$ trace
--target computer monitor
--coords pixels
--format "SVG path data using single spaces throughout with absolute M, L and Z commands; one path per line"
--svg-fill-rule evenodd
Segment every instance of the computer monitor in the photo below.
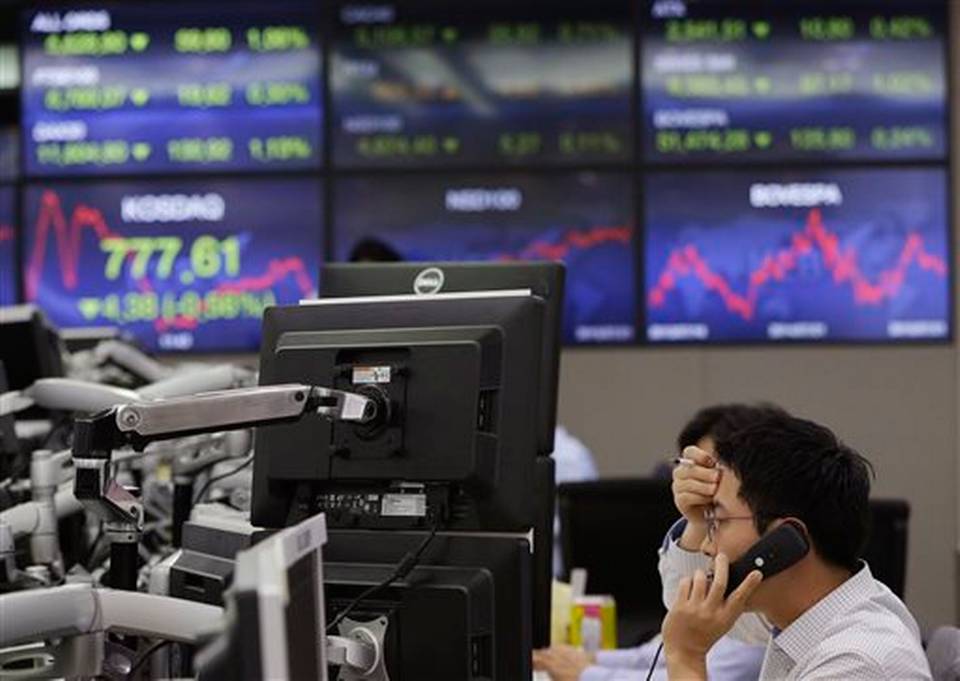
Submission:
M 22 305 L 0 308 L 0 361 L 4 361 L 10 390 L 18 390 L 28 387 L 39 378 L 63 377 L 61 346 L 57 331 L 49 322 L 41 310 L 32 305 Z
M 531 678 L 530 544 L 525 538 L 514 536 L 439 532 L 424 551 L 418 565 L 403 580 L 357 605 L 348 617 L 357 622 L 386 619 L 385 650 L 386 667 L 391 681 L 423 681 L 430 678 L 445 681 L 517 681 Z M 425 532 L 382 532 L 359 530 L 331 530 L 324 552 L 325 593 L 329 621 L 368 588 L 385 580 L 407 553 L 422 544 Z
M 325 612 L 324 608 L 322 548 L 327 539 L 325 517 L 318 515 L 270 536 L 252 547 L 237 554 L 233 585 L 226 597 L 226 630 L 197 655 L 198 678 L 202 681 L 230 681 L 243 678 L 259 678 L 280 681 L 306 679 L 326 680 Z
M 537 442 L 536 422 L 542 346 L 542 299 L 524 290 L 468 294 L 327 299 L 296 307 L 272 307 L 265 312 L 260 367 L 260 384 L 299 382 L 357 392 L 377 402 L 379 416 L 372 424 L 336 424 L 315 415 L 293 424 L 261 428 L 257 431 L 251 523 L 265 527 L 285 526 L 294 518 L 325 512 L 330 527 L 363 527 L 379 529 L 428 529 L 439 523 L 441 529 L 527 532 L 538 517 L 534 488 Z
M 660 579 L 654 559 L 667 531 L 678 518 L 668 480 L 641 478 L 624 478 L 568 483 L 559 486 L 557 495 L 561 527 L 560 538 L 565 569 L 586 568 L 588 576 L 587 589 L 589 593 L 613 595 L 616 600 L 618 623 L 618 643 L 622 646 L 632 646 L 658 632 L 664 613 Z
M 538 428 L 539 432 L 538 453 L 546 455 L 553 451 L 559 374 L 559 350 L 565 281 L 565 266 L 560 262 L 532 263 L 527 262 L 497 263 L 455 262 L 398 262 L 394 263 L 332 263 L 326 266 L 321 275 L 321 296 L 326 297 L 339 297 L 410 294 L 427 295 L 445 292 L 481 291 L 510 289 L 528 289 L 544 301 L 544 328 L 540 375 Z

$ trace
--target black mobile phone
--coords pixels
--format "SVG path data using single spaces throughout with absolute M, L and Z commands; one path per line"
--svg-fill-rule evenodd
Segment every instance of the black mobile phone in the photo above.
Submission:
M 802 526 L 795 521 L 787 520 L 782 524 L 762 537 L 742 556 L 730 564 L 725 598 L 729 596 L 753 570 L 760 570 L 766 579 L 786 569 L 800 561 L 809 552 L 810 546 Z

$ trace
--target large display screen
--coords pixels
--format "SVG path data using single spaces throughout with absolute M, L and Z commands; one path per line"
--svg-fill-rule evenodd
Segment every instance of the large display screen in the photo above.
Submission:
M 553 175 L 491 175 L 375 177 L 344 179 L 337 182 L 334 238 L 337 260 L 349 261 L 365 255 L 391 252 L 404 261 L 474 261 L 559 260 L 566 263 L 567 273 L 563 326 L 564 340 L 569 343 L 622 343 L 634 341 L 636 324 L 634 229 L 634 208 L 629 174 L 565 173 Z
M 704 0 L 654 0 L 647 4 L 642 43 L 643 148 L 648 159 L 659 161 L 714 158 L 735 159 L 927 159 L 946 157 L 946 2 L 923 0 L 871 2 L 843 0 L 804 2 L 727 3 Z
M 647 340 L 654 342 L 689 341 L 867 341 L 940 340 L 950 337 L 950 240 L 945 171 L 928 168 L 677 173 L 653 174 L 646 181 L 646 254 L 645 259 Z
M 13 187 L 0 185 L 0 306 L 15 304 L 17 295 L 16 286 L 16 235 L 14 227 L 15 208 L 14 201 L 15 196 Z
M 321 157 L 321 52 L 319 44 L 319 13 L 310 1 L 276 0 L 268 3 L 240 2 L 224 3 L 211 2 L 109 3 L 71 7 L 53 4 L 24 12 L 22 118 L 26 172 L 32 176 L 54 176 L 236 170 L 302 169 L 319 167 Z
M 31 184 L 24 192 L 24 280 L 26 300 L 38 302 L 54 322 L 62 327 L 89 325 L 119 325 L 131 331 L 149 348 L 164 350 L 250 350 L 258 348 L 262 310 L 269 305 L 293 303 L 316 294 L 322 248 L 322 190 L 318 179 L 187 179 L 139 182 Z
M 584 3 L 538 4 L 498 1 L 471 4 L 468 13 L 460 3 L 444 0 L 423 2 L 341 3 L 336 8 L 330 72 L 334 163 L 345 166 L 386 167 L 419 165 L 567 163 L 632 160 L 633 62 L 630 3 L 605 0 Z

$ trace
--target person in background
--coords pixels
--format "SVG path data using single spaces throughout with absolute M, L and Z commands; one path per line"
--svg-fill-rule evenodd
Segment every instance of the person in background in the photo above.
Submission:
M 690 446 L 682 453 L 688 463 L 674 470 L 674 494 L 684 518 L 682 531 L 672 533 L 662 552 L 659 565 L 666 602 L 671 604 L 662 628 L 669 679 L 687 681 L 706 680 L 709 672 L 708 650 L 728 633 L 766 646 L 760 678 L 764 680 L 822 679 L 869 680 L 930 679 L 930 669 L 921 645 L 918 626 L 904 604 L 872 574 L 860 556 L 868 534 L 871 467 L 867 460 L 840 441 L 830 429 L 810 421 L 783 415 L 761 420 L 717 441 L 713 451 Z M 763 536 L 789 520 L 802 530 L 811 548 L 799 561 L 766 579 L 755 569 L 729 597 L 724 596 L 729 562 L 737 559 Z
M 658 636 L 638 647 L 599 652 L 594 656 L 571 646 L 556 646 L 534 652 L 534 667 L 549 673 L 553 681 L 645 681 L 652 665 L 656 664 L 652 677 L 661 681 L 666 678 L 665 656 L 656 654 L 662 639 Z M 682 453 L 687 447 L 697 446 L 706 451 L 713 451 L 717 440 L 724 439 L 741 429 L 760 420 L 787 413 L 775 405 L 720 404 L 701 409 L 684 426 L 677 439 L 677 452 Z M 746 644 L 729 637 L 723 637 L 713 647 L 706 658 L 711 680 L 720 681 L 754 681 L 759 674 L 763 653 L 763 646 Z M 674 489 L 674 503 L 680 510 L 682 502 Z M 679 521 L 670 532 L 683 532 Z
M 557 486 L 563 483 L 595 480 L 599 476 L 592 452 L 578 439 L 569 433 L 565 426 L 557 424 L 555 431 L 554 450 L 552 454 L 555 464 L 555 479 Z M 560 530 L 559 510 L 555 511 L 554 526 L 553 573 L 555 577 L 561 577 L 563 572 L 563 563 L 562 559 L 559 534 Z
M 377 238 L 368 237 L 360 240 L 354 244 L 348 257 L 348 262 L 369 262 L 373 263 L 382 262 L 388 263 L 393 262 L 401 262 L 403 259 L 399 252 L 387 243 Z

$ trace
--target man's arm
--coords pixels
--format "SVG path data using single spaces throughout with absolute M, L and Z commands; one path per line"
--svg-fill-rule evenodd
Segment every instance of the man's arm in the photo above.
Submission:
M 698 569 L 706 571 L 710 568 L 710 558 L 698 551 L 689 551 L 681 548 L 678 542 L 686 527 L 687 521 L 681 517 L 669 530 L 659 551 L 658 567 L 661 578 L 663 603 L 668 610 L 675 601 L 679 582 L 686 577 L 691 577 Z

